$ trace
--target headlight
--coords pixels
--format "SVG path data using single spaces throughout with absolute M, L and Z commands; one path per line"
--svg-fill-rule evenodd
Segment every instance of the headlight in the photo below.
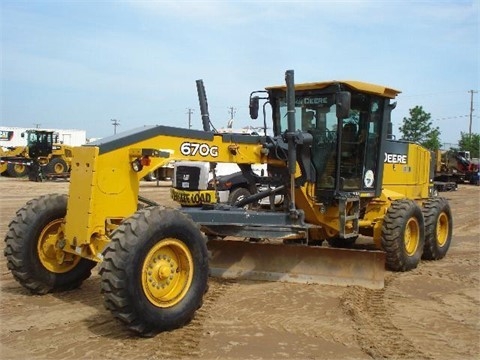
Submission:
M 140 172 L 143 168 L 143 166 L 140 160 L 138 158 L 131 163 L 132 170 L 135 172 Z

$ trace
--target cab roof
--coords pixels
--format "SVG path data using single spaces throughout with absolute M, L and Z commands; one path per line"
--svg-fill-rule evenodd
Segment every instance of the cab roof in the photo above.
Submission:
M 333 81 L 317 82 L 305 83 L 301 83 L 295 84 L 295 90 L 316 90 L 325 88 L 329 86 L 339 84 L 348 86 L 354 89 L 359 91 L 373 94 L 393 99 L 402 91 L 380 85 L 373 84 L 359 81 L 355 81 L 347 80 L 341 81 L 331 80 Z M 266 90 L 281 90 L 286 91 L 286 85 L 276 86 L 266 87 Z

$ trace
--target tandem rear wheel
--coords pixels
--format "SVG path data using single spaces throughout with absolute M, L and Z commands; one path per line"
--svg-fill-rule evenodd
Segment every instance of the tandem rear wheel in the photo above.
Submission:
M 453 225 L 451 210 L 447 200 L 441 197 L 434 197 L 424 201 L 422 209 L 413 200 L 403 199 L 394 201 L 388 210 L 383 222 L 382 231 L 382 246 L 387 255 L 386 264 L 389 269 L 395 271 L 407 271 L 416 268 L 421 259 L 428 260 L 438 260 L 443 258 L 448 251 L 451 242 Z
M 450 207 L 447 200 L 441 197 L 437 197 L 428 200 L 422 209 L 425 221 L 425 244 L 422 259 L 429 260 L 438 260 L 443 258 L 449 249 L 452 237 L 453 221 Z
M 421 259 L 423 251 L 425 239 L 425 229 L 422 211 L 418 205 L 412 200 L 408 199 L 401 199 L 393 202 L 388 209 L 383 221 L 381 242 L 383 248 L 386 253 L 386 267 L 391 270 L 396 271 L 407 271 L 417 267 Z

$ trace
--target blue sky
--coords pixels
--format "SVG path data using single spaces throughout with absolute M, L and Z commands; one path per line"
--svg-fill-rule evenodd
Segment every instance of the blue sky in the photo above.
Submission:
M 409 109 L 419 105 L 431 114 L 434 126 L 440 127 L 442 143 L 457 143 L 461 131 L 469 132 L 470 90 L 479 90 L 479 1 L 396 1 L 67 1 L 1 0 L 1 126 L 9 126 L 59 128 L 85 129 L 88 137 L 103 137 L 113 134 L 112 118 L 121 122 L 117 132 L 148 124 L 188 127 L 187 108 L 193 108 L 192 128 L 202 128 L 194 80 L 204 79 L 211 118 L 216 127 L 227 126 L 230 106 L 236 109 L 234 127 L 257 126 L 262 122 L 250 120 L 248 114 L 248 97 L 251 91 L 283 83 L 285 70 L 294 68 L 296 82 L 351 79 L 377 83 L 401 90 L 393 116 L 396 134 L 403 118 L 409 116 Z M 479 93 L 474 98 L 473 132 L 479 133 Z

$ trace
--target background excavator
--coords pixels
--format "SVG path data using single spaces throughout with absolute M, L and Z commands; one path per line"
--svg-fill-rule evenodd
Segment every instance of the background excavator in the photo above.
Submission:
M 190 321 L 202 303 L 210 272 L 218 276 L 271 280 L 362 285 L 374 288 L 383 287 L 385 265 L 393 271 L 406 271 L 416 267 L 421 258 L 433 260 L 446 256 L 452 237 L 452 218 L 448 201 L 439 197 L 431 198 L 430 154 L 426 149 L 411 143 L 388 140 L 390 115 L 396 104 L 389 103 L 399 92 L 391 88 L 355 81 L 330 81 L 295 85 L 293 70 L 288 70 L 283 84 L 250 95 L 250 116 L 257 119 L 262 99 L 266 129 L 265 107 L 270 105 L 273 124 L 273 136 L 224 134 L 211 131 L 205 92 L 202 81 L 196 81 L 204 131 L 161 126 L 147 126 L 74 148 L 69 195 L 50 194 L 32 200 L 19 210 L 9 226 L 5 250 L 9 268 L 17 281 L 35 294 L 76 288 L 90 276 L 92 268 L 100 261 L 101 285 L 105 306 L 131 330 L 146 336 L 182 326 Z M 237 163 L 246 179 L 251 178 L 251 164 L 267 164 L 269 182 L 266 190 L 244 198 L 233 206 L 201 201 L 202 193 L 193 194 L 198 205 L 169 209 L 139 195 L 139 182 L 147 173 L 172 160 Z M 245 209 L 246 205 L 277 194 L 284 196 L 283 206 L 272 209 Z M 369 248 L 352 249 L 360 235 L 370 237 Z M 181 177 L 195 189 L 199 174 L 186 173 Z M 172 189 L 180 196 L 193 196 L 188 190 Z M 301 123 L 308 112 L 309 122 Z M 321 246 L 326 240 L 331 246 Z

